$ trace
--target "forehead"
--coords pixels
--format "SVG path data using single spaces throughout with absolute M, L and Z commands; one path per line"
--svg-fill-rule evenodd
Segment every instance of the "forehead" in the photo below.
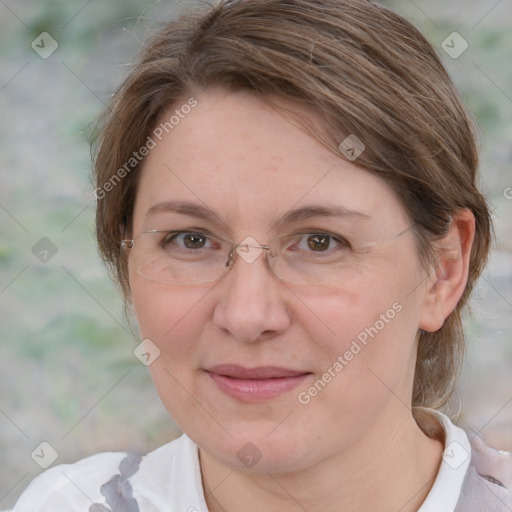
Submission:
M 396 219 L 405 215 L 400 203 L 386 184 L 379 178 L 366 172 L 344 158 L 329 151 L 261 99 L 249 93 L 243 92 L 232 93 L 217 89 L 205 91 L 196 97 L 197 106 L 184 116 L 165 133 L 146 157 L 138 187 L 134 218 L 135 228 L 150 211 L 154 213 L 156 205 L 179 201 L 192 202 L 219 214 L 223 219 L 244 226 L 263 222 L 270 225 L 294 208 L 327 204 L 347 210 L 357 211 L 368 217 L 379 215 Z M 314 115 L 296 105 L 296 112 L 314 121 Z M 164 122 L 179 106 L 175 106 L 163 116 Z

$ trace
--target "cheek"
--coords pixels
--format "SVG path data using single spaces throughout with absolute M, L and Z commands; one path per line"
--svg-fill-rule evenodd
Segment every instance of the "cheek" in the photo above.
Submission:
M 318 369 L 319 373 L 329 372 L 336 375 L 332 389 L 338 398 L 350 389 L 350 396 L 344 397 L 349 401 L 358 396 L 370 395 L 385 384 L 394 390 L 404 384 L 404 393 L 414 370 L 415 342 L 420 312 L 418 295 L 412 292 L 419 276 L 412 263 L 397 266 L 400 271 L 388 272 L 374 272 L 366 279 L 359 281 L 358 286 L 335 293 L 320 292 L 317 296 L 310 296 L 306 302 L 313 314 L 307 329 L 320 350 L 322 367 Z
M 134 277 L 131 283 L 132 301 L 142 339 L 149 339 L 158 347 L 160 354 L 148 368 L 159 396 L 176 424 L 183 429 L 189 425 L 190 417 L 201 416 L 201 410 L 197 401 L 190 397 L 198 395 L 197 378 L 200 361 L 199 341 L 203 327 L 207 319 L 201 315 L 205 314 L 201 305 L 201 300 L 207 292 L 204 288 L 200 291 L 191 287 L 184 290 L 176 287 L 162 286 L 149 282 L 141 278 Z
M 204 287 L 200 290 L 193 287 L 174 287 L 150 282 L 135 274 L 130 281 L 133 306 L 142 339 L 148 338 L 157 345 L 163 355 L 172 356 L 171 360 L 176 361 L 193 352 L 206 319 L 199 316 L 204 313 L 201 307 L 201 301 L 206 292 Z
M 383 336 L 388 332 L 394 331 L 403 323 L 404 317 L 409 315 L 415 309 L 411 299 L 410 288 L 405 285 L 404 280 L 394 279 L 388 274 L 376 272 L 363 280 L 360 280 L 352 286 L 337 291 L 329 290 L 320 290 L 317 295 L 305 295 L 302 299 L 312 313 L 309 331 L 328 334 L 324 339 L 337 352 L 349 349 L 352 341 L 357 340 L 363 344 L 370 339 Z

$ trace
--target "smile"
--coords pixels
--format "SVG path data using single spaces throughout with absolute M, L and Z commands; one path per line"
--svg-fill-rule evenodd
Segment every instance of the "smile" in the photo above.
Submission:
M 220 365 L 205 371 L 216 384 L 221 392 L 237 400 L 247 402 L 255 402 L 271 400 L 291 390 L 303 382 L 312 373 L 275 367 L 260 367 L 251 369 L 247 369 L 236 365 Z

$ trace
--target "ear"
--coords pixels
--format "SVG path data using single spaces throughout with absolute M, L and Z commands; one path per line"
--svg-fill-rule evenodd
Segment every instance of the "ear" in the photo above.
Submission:
M 436 266 L 433 270 L 426 289 L 418 328 L 428 332 L 436 332 L 442 327 L 446 319 L 455 308 L 465 289 L 468 277 L 470 255 L 475 233 L 475 219 L 473 213 L 469 210 L 465 209 L 452 214 L 452 223 L 446 236 L 436 243 L 437 253 Z

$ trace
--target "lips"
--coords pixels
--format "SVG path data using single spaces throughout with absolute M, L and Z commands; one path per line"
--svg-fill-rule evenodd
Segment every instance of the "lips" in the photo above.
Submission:
M 295 377 L 309 372 L 294 370 L 273 366 L 258 367 L 250 369 L 238 365 L 226 364 L 211 367 L 208 371 L 212 373 L 229 377 L 236 379 L 259 380 L 264 379 L 273 379 L 278 378 Z
M 245 368 L 238 365 L 225 364 L 212 367 L 206 371 L 210 378 L 216 383 L 219 390 L 225 394 L 236 400 L 244 402 L 259 402 L 271 400 L 293 389 L 306 379 L 311 373 L 298 370 L 294 370 L 282 367 L 270 366 L 251 368 Z

